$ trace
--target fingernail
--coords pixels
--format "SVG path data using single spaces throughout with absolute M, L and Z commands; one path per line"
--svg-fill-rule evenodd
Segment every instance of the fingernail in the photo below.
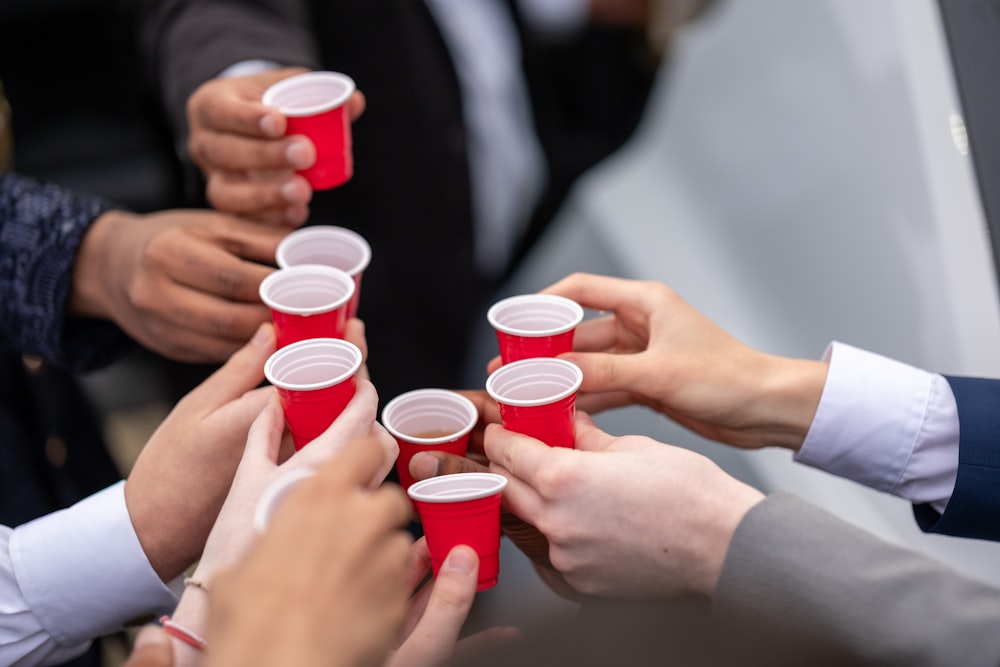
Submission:
M 290 165 L 294 168 L 299 169 L 303 169 L 312 165 L 315 159 L 312 147 L 304 140 L 296 140 L 291 143 L 286 150 L 286 157 Z
M 417 481 L 433 477 L 438 474 L 439 458 L 428 452 L 418 452 L 411 460 L 409 465 L 410 473 Z
M 259 127 L 267 136 L 274 137 L 280 136 L 277 119 L 271 114 L 266 114 L 259 120 Z
M 281 187 L 280 191 L 282 196 L 285 201 L 295 204 L 303 204 L 309 201 L 309 191 L 307 185 L 300 179 L 294 178 L 285 182 Z
M 473 572 L 477 564 L 477 558 L 475 553 L 470 547 L 464 546 L 454 547 L 442 565 L 442 569 L 456 572 L 464 574 L 469 574 Z

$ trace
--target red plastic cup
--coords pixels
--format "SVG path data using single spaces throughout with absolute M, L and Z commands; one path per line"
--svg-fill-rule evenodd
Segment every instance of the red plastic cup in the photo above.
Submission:
M 510 363 L 494 371 L 487 379 L 486 390 L 498 404 L 503 425 L 506 429 L 533 437 L 551 446 L 573 448 L 575 441 L 575 406 L 576 394 L 582 382 L 583 375 L 579 367 L 565 360 L 549 358 L 531 358 Z
M 341 413 L 354 395 L 356 388 L 356 375 L 362 364 L 362 353 L 354 344 L 343 340 L 330 338 L 315 338 L 294 343 L 273 353 L 266 363 L 264 370 L 266 379 L 277 388 L 286 421 L 291 432 L 296 450 L 300 449 L 324 432 Z
M 351 276 L 355 284 L 355 291 L 348 308 L 348 317 L 354 317 L 357 312 L 360 295 L 362 274 L 371 261 L 371 249 L 365 238 L 353 231 L 344 227 L 316 225 L 299 229 L 289 234 L 279 243 L 276 253 L 277 266 L 284 268 L 305 264 L 324 265 L 339 269 Z
M 476 551 L 480 560 L 477 592 L 496 586 L 499 577 L 500 511 L 502 492 L 508 482 L 504 476 L 488 473 L 460 473 L 430 478 L 413 484 L 407 491 L 420 516 L 432 561 L 432 567 L 435 577 L 451 549 L 460 544 L 468 545 Z
M 478 420 L 478 410 L 471 400 L 453 391 L 441 389 L 418 389 L 397 396 L 386 405 L 382 413 L 382 424 L 393 436 L 400 447 L 396 465 L 400 483 L 405 490 L 415 482 L 409 470 L 409 464 L 412 457 L 420 451 L 443 451 L 462 456 L 466 455 L 469 435 Z
M 317 158 L 313 165 L 298 172 L 307 179 L 314 190 L 328 189 L 344 184 L 353 176 L 353 160 L 351 126 L 346 104 L 356 88 L 354 81 L 344 74 L 333 72 L 308 72 L 284 79 L 268 88 L 262 96 L 262 103 L 277 110 L 285 116 L 287 124 L 286 135 L 305 135 L 314 143 Z
M 487 312 L 488 321 L 496 331 L 502 363 L 506 364 L 521 359 L 540 357 L 554 357 L 572 350 L 575 327 L 582 321 L 584 314 L 582 307 L 570 299 L 555 295 L 530 294 L 510 297 L 497 302 Z
M 301 265 L 277 270 L 262 281 L 259 290 L 262 301 L 270 308 L 279 348 L 295 342 L 312 338 L 342 338 L 345 333 L 350 302 L 355 292 L 355 283 L 349 275 L 339 269 L 317 265 Z

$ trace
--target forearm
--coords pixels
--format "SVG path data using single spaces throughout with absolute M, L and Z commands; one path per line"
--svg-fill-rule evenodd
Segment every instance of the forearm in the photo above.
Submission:
M 790 637 L 808 636 L 870 662 L 882 665 L 995 665 L 1000 659 L 1000 636 L 996 632 L 1000 619 L 1000 590 L 964 577 L 923 556 L 889 544 L 790 495 L 774 494 L 750 511 L 737 528 L 725 561 L 714 599 L 715 611 L 736 621 L 749 616 Z
M 250 60 L 265 60 L 289 66 L 301 66 L 316 69 L 319 65 L 316 44 L 306 27 L 310 24 L 306 4 L 298 0 L 259 0 L 235 3 L 212 0 L 160 0 L 144 15 L 143 36 L 145 57 L 150 61 L 150 75 L 154 76 L 169 116 L 177 131 L 183 131 L 186 126 L 185 107 L 187 100 L 197 87 L 235 63 Z
M 74 261 L 83 239 L 95 220 L 112 207 L 110 203 L 94 197 L 74 194 L 56 186 L 9 173 L 0 173 L 0 283 L 4 297 L 0 301 L 0 334 L 16 351 L 37 355 L 52 363 L 78 370 L 85 370 L 105 364 L 117 355 L 126 341 L 124 335 L 109 323 L 67 318 L 66 313 L 71 293 Z

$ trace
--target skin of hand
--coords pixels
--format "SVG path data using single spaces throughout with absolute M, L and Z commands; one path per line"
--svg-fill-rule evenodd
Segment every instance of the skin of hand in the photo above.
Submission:
M 313 476 L 298 484 L 277 508 L 270 524 L 239 565 L 218 577 L 212 588 L 206 666 L 294 665 L 303 667 L 337 665 L 383 665 L 404 620 L 410 590 L 405 583 L 412 558 L 410 551 L 412 538 L 404 529 L 410 517 L 410 503 L 396 484 L 371 489 L 370 480 L 384 471 L 384 456 L 379 443 L 362 438 L 348 443 Z
M 764 354 L 738 341 L 684 301 L 676 292 L 661 283 L 575 273 L 542 291 L 571 298 L 583 307 L 611 314 L 584 322 L 576 329 L 573 353 L 560 356 L 582 368 L 584 378 L 578 405 L 589 412 L 637 402 L 652 408 L 703 436 L 743 448 L 779 446 L 795 450 L 800 448 L 818 408 L 829 364 Z
M 112 320 L 140 344 L 174 360 L 186 362 L 218 362 L 226 359 L 251 337 L 259 325 L 270 320 L 269 312 L 258 296 L 259 283 L 272 271 L 277 245 L 289 230 L 270 227 L 209 211 L 177 210 L 141 215 L 112 210 L 98 218 L 83 239 L 76 258 L 68 308 L 70 314 Z
M 402 631 L 402 641 L 385 665 L 389 667 L 434 667 L 449 664 L 455 657 L 471 655 L 497 646 L 520 636 L 519 631 L 513 628 L 491 628 L 459 640 L 459 636 L 475 598 L 479 565 L 477 553 L 468 546 L 459 545 L 450 552 L 442 564 L 437 577 L 423 585 L 411 599 Z M 410 569 L 406 578 L 405 589 L 412 592 L 432 571 L 431 559 L 425 539 L 421 538 L 412 546 Z
M 174 667 L 173 654 L 169 636 L 162 628 L 155 626 L 146 626 L 138 634 L 135 639 L 132 652 L 123 667 Z
M 293 172 L 311 166 L 315 160 L 315 148 L 310 140 L 302 136 L 286 136 L 286 121 L 283 115 L 261 104 L 261 97 L 269 86 L 287 77 L 307 71 L 302 68 L 283 68 L 244 76 L 212 79 L 200 86 L 187 101 L 187 114 L 189 133 L 188 146 L 191 157 L 207 178 L 207 200 L 218 210 L 240 214 L 269 223 L 299 226 L 308 218 L 308 205 L 312 196 L 311 188 L 305 179 Z M 364 112 L 365 100 L 359 91 L 348 101 L 348 113 L 353 122 Z
M 614 437 L 598 429 L 585 413 L 578 413 L 575 449 L 549 447 L 539 441 L 492 425 L 487 429 L 486 446 L 491 471 L 509 478 L 503 500 L 511 511 L 539 529 L 549 539 L 551 563 L 574 589 L 586 595 L 616 598 L 661 598 L 689 594 L 713 595 L 733 533 L 747 511 L 763 499 L 762 493 L 732 478 L 704 456 L 639 436 Z
M 276 346 L 273 326 L 264 324 L 247 344 L 230 358 L 228 362 L 180 401 L 153 434 L 135 462 L 125 484 L 126 505 L 139 541 L 155 571 L 165 582 L 174 579 L 198 558 L 228 492 L 243 452 L 250 425 L 275 391 L 271 387 L 255 389 L 263 379 L 263 365 Z
M 590 19 L 594 24 L 643 27 L 648 22 L 651 11 L 651 0 L 590 0 Z
M 409 461 L 410 472 L 417 481 L 440 475 L 468 472 L 488 472 L 489 461 L 484 453 L 484 438 L 486 427 L 490 424 L 500 424 L 501 420 L 496 402 L 483 390 L 460 390 L 456 392 L 468 397 L 477 408 L 479 419 L 470 435 L 468 455 L 464 457 L 437 451 L 419 452 Z M 569 586 L 549 562 L 549 546 L 547 540 L 536 528 L 508 510 L 501 505 L 501 530 L 531 561 L 538 574 L 554 592 L 568 599 L 580 601 L 583 597 Z
M 362 437 L 379 455 L 379 464 L 372 467 L 373 473 L 365 482 L 371 491 L 378 486 L 391 468 L 398 453 L 398 447 L 394 439 L 375 421 L 378 397 L 374 387 L 369 381 L 359 379 L 356 394 L 343 412 L 326 431 L 305 447 L 279 464 L 288 448 L 284 417 L 276 394 L 268 401 L 250 429 L 245 448 L 231 488 L 209 536 L 203 553 L 193 576 L 209 588 L 214 588 L 214 578 L 221 572 L 237 565 L 248 551 L 256 535 L 252 520 L 256 506 L 264 490 L 279 477 L 301 468 L 316 469 L 331 460 L 339 460 L 345 447 Z M 204 590 L 187 586 L 173 617 L 175 621 L 201 634 L 207 626 L 208 614 Z M 178 665 L 196 664 L 198 656 L 191 647 L 175 640 L 174 647 Z

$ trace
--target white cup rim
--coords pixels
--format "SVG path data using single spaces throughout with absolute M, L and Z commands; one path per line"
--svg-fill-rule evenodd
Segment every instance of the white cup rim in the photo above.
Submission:
M 506 477 L 493 473 L 474 473 L 459 473 L 448 475 L 441 475 L 416 482 L 407 489 L 407 493 L 411 499 L 423 502 L 444 504 L 442 503 L 461 502 L 489 497 L 502 492 L 506 486 L 508 481 Z M 437 495 L 432 495 L 427 492 L 428 488 L 458 483 L 462 481 L 470 481 L 484 484 L 483 488 L 466 492 Z
M 583 308 L 576 302 L 563 296 L 543 294 L 523 294 L 505 298 L 493 304 L 487 312 L 487 319 L 493 328 L 507 334 L 525 337 L 543 337 L 561 334 L 573 329 L 582 322 L 584 315 Z M 499 319 L 503 311 L 510 307 L 519 305 L 525 303 L 552 304 L 565 308 L 572 313 L 572 320 L 565 324 L 547 329 L 521 329 L 505 325 Z
M 391 435 L 398 439 L 417 444 L 433 445 L 452 441 L 464 436 L 474 428 L 478 421 L 478 410 L 471 400 L 455 391 L 436 388 L 424 388 L 409 391 L 397 396 L 387 403 L 382 411 L 382 424 Z M 401 406 L 415 399 L 434 396 L 444 398 L 465 410 L 468 416 L 467 424 L 460 429 L 446 436 L 434 438 L 424 438 L 414 437 L 397 430 L 392 424 L 393 413 Z
M 262 96 L 261 101 L 264 105 L 275 109 L 286 116 L 299 117 L 305 117 L 319 114 L 333 109 L 345 104 L 356 89 L 356 85 L 352 78 L 339 72 L 319 71 L 301 73 L 285 78 L 269 87 Z M 345 86 L 343 93 L 323 103 L 306 107 L 289 108 L 275 104 L 275 98 L 290 89 L 323 80 L 330 81 L 335 81 Z
M 361 251 L 361 258 L 352 268 L 344 270 L 351 278 L 364 271 L 370 263 L 372 254 L 370 245 L 364 237 L 352 230 L 344 227 L 324 225 L 317 225 L 298 229 L 292 232 L 279 242 L 276 252 L 276 262 L 279 268 L 288 268 L 299 265 L 290 263 L 287 257 L 288 249 L 293 246 L 313 239 L 333 236 L 348 239 Z
M 265 532 L 271 517 L 278 505 L 290 489 L 306 479 L 315 475 L 316 471 L 308 466 L 294 469 L 272 481 L 265 489 L 256 504 L 253 522 L 255 528 L 258 533 Z
M 268 275 L 261 283 L 259 289 L 259 295 L 264 304 L 270 308 L 285 314 L 306 316 L 324 313 L 336 310 L 349 302 L 355 293 L 356 287 L 354 280 L 350 275 L 342 270 L 330 266 L 315 264 L 304 264 L 280 268 Z M 345 293 L 341 296 L 317 306 L 303 307 L 288 306 L 275 301 L 269 294 L 273 284 L 298 274 L 309 275 L 324 275 L 337 281 L 345 288 Z
M 360 369 L 363 359 L 361 351 L 356 345 L 345 340 L 332 338 L 312 338 L 293 343 L 279 349 L 273 353 L 266 362 L 264 368 L 265 377 L 273 386 L 292 391 L 309 391 L 321 389 L 339 384 L 355 374 Z M 351 355 L 352 362 L 349 368 L 342 373 L 329 379 L 314 383 L 304 384 L 285 382 L 274 376 L 274 366 L 282 361 L 285 357 L 299 353 L 311 347 L 320 348 L 337 348 Z
M 561 400 L 577 392 L 582 384 L 583 376 L 582 370 L 574 364 L 562 359 L 547 357 L 535 357 L 511 362 L 497 369 L 487 379 L 485 388 L 488 394 L 497 402 L 516 407 L 527 407 L 550 404 Z M 548 366 L 564 370 L 572 374 L 574 378 L 570 386 L 554 395 L 543 399 L 511 399 L 500 396 L 497 391 L 495 385 L 503 376 L 518 372 L 528 367 Z

